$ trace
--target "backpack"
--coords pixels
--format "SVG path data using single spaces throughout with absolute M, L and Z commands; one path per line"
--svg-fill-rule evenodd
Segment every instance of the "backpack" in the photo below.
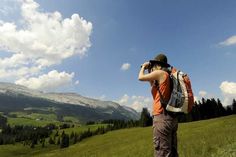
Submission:
M 172 89 L 170 98 L 168 102 L 164 102 L 160 91 L 158 87 L 158 89 L 160 96 L 161 104 L 164 104 L 165 106 L 166 111 L 177 113 L 181 113 L 181 112 L 186 114 L 190 112 L 191 112 L 193 104 L 194 104 L 194 98 L 191 86 L 191 82 L 188 76 L 188 75 L 177 69 L 172 67 L 169 75 L 171 83 L 171 87 Z

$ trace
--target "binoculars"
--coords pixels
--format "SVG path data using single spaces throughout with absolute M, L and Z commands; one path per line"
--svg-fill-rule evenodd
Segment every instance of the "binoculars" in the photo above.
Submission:
M 157 63 L 152 60 L 150 60 L 149 63 L 148 67 L 146 68 L 150 70 L 150 69 Z M 144 65 L 141 65 L 141 69 L 142 67 Z

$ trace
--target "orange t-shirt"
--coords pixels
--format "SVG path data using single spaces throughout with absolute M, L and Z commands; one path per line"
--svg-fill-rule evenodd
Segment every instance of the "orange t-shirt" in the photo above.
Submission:
M 161 104 L 160 97 L 158 90 L 158 88 L 154 85 L 153 85 L 151 90 L 153 98 L 153 110 L 152 115 L 158 115 L 162 113 L 163 112 L 163 108 Z M 170 98 L 171 93 L 170 84 L 170 80 L 169 75 L 166 71 L 165 73 L 166 79 L 165 78 L 164 82 L 159 85 L 159 89 L 161 93 L 164 100 L 164 101 L 168 101 Z

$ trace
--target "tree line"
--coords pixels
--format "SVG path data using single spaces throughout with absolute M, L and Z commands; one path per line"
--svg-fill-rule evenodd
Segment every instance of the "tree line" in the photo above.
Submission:
M 235 114 L 236 114 L 236 101 L 234 98 L 232 104 L 225 107 L 222 104 L 220 100 L 220 99 L 215 100 L 214 98 L 210 99 L 206 99 L 202 98 L 202 100 L 195 103 L 190 113 L 186 114 L 181 113 L 176 115 L 178 119 L 179 122 L 188 122 L 202 120 L 224 116 Z M 140 123 L 143 127 L 152 125 L 152 118 L 150 114 L 147 109 L 148 108 L 143 108 L 142 112 L 141 113 Z
M 17 142 L 21 142 L 23 143 L 21 144 L 28 145 L 32 148 L 34 147 L 34 145 L 38 144 L 39 140 L 41 143 L 44 139 L 49 137 L 52 132 L 52 129 L 48 128 L 47 126 L 43 127 L 39 127 L 23 125 L 9 126 L 11 125 L 6 125 L 1 129 L 0 136 L 0 145 L 7 144 L 14 144 Z
M 69 145 L 75 144 L 82 141 L 83 140 L 92 136 L 104 134 L 110 131 L 126 128 L 130 128 L 134 127 L 143 126 L 141 122 L 141 120 L 121 120 L 113 119 L 101 121 L 99 124 L 105 124 L 96 128 L 98 129 L 92 130 L 89 128 L 85 131 L 81 132 L 77 132 L 73 131 L 69 134 L 65 133 L 65 131 L 62 131 L 62 133 L 58 133 L 60 129 L 64 129 L 74 127 L 74 125 L 64 124 L 63 124 L 58 127 L 53 124 L 49 124 L 43 127 L 27 126 L 21 125 L 11 126 L 7 124 L 7 118 L 3 116 L 0 115 L 0 126 L 1 130 L 0 135 L 0 145 L 7 144 L 15 144 L 16 142 L 20 142 L 25 146 L 29 146 L 30 148 L 34 148 L 36 144 L 37 145 L 41 144 L 42 148 L 46 146 L 46 144 L 54 145 L 58 145 L 60 149 L 61 148 L 65 148 L 70 146 Z M 96 124 L 96 122 L 90 122 L 86 123 L 90 125 L 92 124 Z M 52 133 L 54 129 L 56 133 Z
M 39 127 L 24 125 L 20 125 L 10 126 L 7 122 L 7 118 L 4 116 L 0 115 L 0 145 L 9 144 L 16 144 L 14 143 L 19 142 L 21 143 L 25 146 L 29 146 L 30 148 L 34 148 L 36 144 L 37 145 L 41 144 L 42 148 L 46 146 L 46 144 L 54 145 L 58 145 L 60 149 L 61 148 L 65 148 L 70 146 L 69 145 L 77 143 L 81 141 L 86 138 L 97 135 L 104 134 L 110 131 L 119 129 L 126 128 L 136 127 L 140 125 L 139 120 L 105 120 L 99 123 L 101 124 L 105 124 L 103 125 L 98 127 L 94 130 L 90 130 L 90 128 L 88 128 L 88 130 L 81 132 L 75 132 L 73 131 L 69 134 L 65 133 L 65 131 L 63 130 L 62 133 L 59 133 L 59 130 L 63 129 L 71 128 L 75 126 L 73 125 L 67 124 L 65 123 L 58 126 L 54 124 L 49 124 L 43 127 Z M 95 124 L 95 122 L 90 122 L 87 124 Z
M 185 115 L 181 115 L 178 117 L 179 122 L 188 122 L 201 120 L 205 120 L 207 119 L 220 117 L 229 115 L 236 114 L 236 101 L 234 98 L 232 104 L 225 107 L 222 104 L 220 100 L 220 99 L 215 100 L 214 98 L 208 99 L 206 99 L 202 98 L 202 100 L 195 103 L 190 113 Z

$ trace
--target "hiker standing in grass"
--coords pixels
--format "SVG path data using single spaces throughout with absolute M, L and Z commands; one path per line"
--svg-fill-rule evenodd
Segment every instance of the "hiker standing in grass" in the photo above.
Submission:
M 139 81 L 146 81 L 150 82 L 151 87 L 151 91 L 153 98 L 153 109 L 152 113 L 153 117 L 153 132 L 154 152 L 154 157 L 178 157 L 177 146 L 177 133 L 178 123 L 177 118 L 175 114 L 167 111 L 161 102 L 165 101 L 165 102 L 169 100 L 171 95 L 171 84 L 169 76 L 170 72 L 169 65 L 167 61 L 167 57 L 163 54 L 158 54 L 154 60 L 150 60 L 150 62 L 146 62 L 142 64 L 141 69 L 139 73 Z M 145 73 L 146 69 L 149 72 Z

